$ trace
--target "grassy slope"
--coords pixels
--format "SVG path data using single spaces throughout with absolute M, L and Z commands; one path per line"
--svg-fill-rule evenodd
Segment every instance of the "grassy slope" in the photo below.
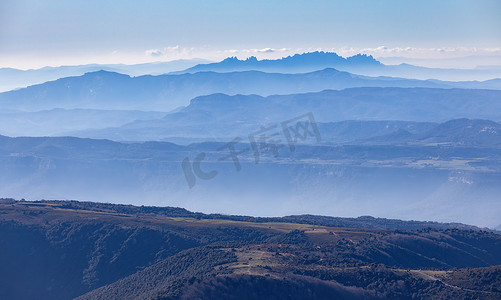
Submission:
M 501 264 L 501 236 L 492 232 L 452 229 L 442 230 L 426 229 L 411 231 L 380 229 L 348 228 L 309 224 L 278 222 L 237 221 L 230 218 L 208 218 L 179 209 L 170 208 L 168 212 L 157 213 L 153 208 L 141 208 L 128 207 L 119 212 L 102 205 L 86 203 L 77 208 L 65 202 L 49 202 L 43 203 L 18 202 L 10 204 L 0 204 L 0 258 L 4 267 L 0 272 L 0 295 L 9 298 L 54 298 L 65 299 L 91 292 L 82 298 L 122 299 L 133 298 L 213 298 L 243 295 L 266 296 L 253 294 L 262 289 L 272 290 L 270 297 L 292 293 L 290 298 L 321 298 L 328 294 L 351 298 L 394 297 L 403 298 L 416 296 L 500 298 L 498 269 L 486 272 L 479 268 Z M 300 294 L 307 289 L 310 294 Z

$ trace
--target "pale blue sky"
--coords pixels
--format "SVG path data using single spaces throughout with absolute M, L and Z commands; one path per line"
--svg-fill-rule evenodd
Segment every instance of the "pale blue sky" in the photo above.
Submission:
M 153 0 L 149 1 L 47 0 L 42 1 L 0 0 L 0 66 L 32 66 L 110 61 L 126 63 L 196 57 L 216 59 L 233 54 L 243 56 L 255 55 L 264 57 L 279 56 L 295 52 L 319 49 L 343 51 L 347 54 L 364 50 L 375 55 L 400 56 L 501 55 L 501 0 L 430 0 L 408 1 L 403 0 L 287 1 L 165 1 Z

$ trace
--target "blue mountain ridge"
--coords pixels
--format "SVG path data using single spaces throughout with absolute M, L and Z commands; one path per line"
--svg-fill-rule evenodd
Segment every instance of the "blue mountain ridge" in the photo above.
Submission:
M 204 71 L 211 71 L 222 72 L 252 70 L 269 71 L 275 72 L 309 71 L 327 68 L 335 68 L 351 66 L 352 67 L 367 67 L 376 68 L 383 65 L 370 55 L 358 54 L 350 57 L 344 58 L 335 53 L 329 52 L 317 51 L 301 54 L 297 54 L 274 60 L 268 59 L 258 60 L 254 55 L 242 61 L 236 57 L 229 57 L 220 62 L 205 64 L 199 64 L 183 71 L 173 72 L 176 73 L 190 73 Z
M 486 84 L 482 82 L 452 82 L 383 77 L 366 77 L 328 68 L 322 70 L 308 73 L 290 74 L 267 73 L 259 71 L 248 71 L 225 73 L 209 72 L 187 73 L 176 75 L 168 75 L 131 77 L 127 75 L 113 72 L 102 71 L 87 73 L 81 76 L 63 78 L 17 90 L 0 93 L 0 109 L 14 109 L 30 111 L 45 110 L 56 108 L 72 109 L 79 108 L 91 109 L 126 110 L 146 110 L 167 111 L 189 104 L 190 99 L 202 95 L 207 95 L 216 93 L 235 94 L 257 94 L 263 96 L 278 94 L 291 94 L 311 92 L 317 92 L 328 89 L 340 90 L 348 88 L 363 87 L 391 87 L 456 88 L 496 88 L 496 83 L 490 82 Z M 501 89 L 500 79 L 498 88 Z

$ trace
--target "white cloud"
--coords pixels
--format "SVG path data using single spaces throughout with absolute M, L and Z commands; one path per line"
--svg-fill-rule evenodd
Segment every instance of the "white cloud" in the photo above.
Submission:
M 177 45 L 175 46 L 171 46 L 165 47 L 161 49 L 150 49 L 145 51 L 145 55 L 150 57 L 161 58 L 174 59 L 183 58 L 187 58 L 193 53 L 195 49 L 193 48 L 179 47 L 181 46 Z
M 159 57 L 164 55 L 164 54 L 161 50 L 157 49 L 148 49 L 150 50 L 146 50 L 145 53 L 148 56 L 155 57 Z
M 255 49 L 256 52 L 261 53 L 271 53 L 276 52 L 276 50 L 271 48 L 265 48 L 261 49 Z

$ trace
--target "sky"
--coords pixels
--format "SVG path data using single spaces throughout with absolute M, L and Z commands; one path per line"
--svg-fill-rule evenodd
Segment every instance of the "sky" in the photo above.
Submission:
M 277 58 L 292 54 L 318 50 L 333 51 L 344 56 L 364 53 L 393 62 L 405 61 L 458 64 L 468 61 L 469 67 L 481 64 L 501 65 L 501 0 L 421 0 L 417 1 L 397 0 L 343 0 L 339 1 L 299 0 L 279 1 L 243 0 L 237 1 L 151 0 L 137 1 L 71 0 L 0 0 L 0 67 L 31 68 L 92 63 L 136 63 L 195 58 L 219 60 L 229 56 L 268 58 Z

